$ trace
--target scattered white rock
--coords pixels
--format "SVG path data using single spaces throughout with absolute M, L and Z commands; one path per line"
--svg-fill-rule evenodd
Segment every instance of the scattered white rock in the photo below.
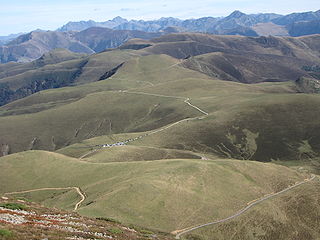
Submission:
M 122 229 L 132 232 L 137 233 L 137 231 L 133 229 L 126 227 L 122 227 Z
M 27 222 L 29 221 L 25 219 L 24 216 L 19 215 L 15 215 L 6 213 L 2 214 L 0 214 L 0 221 L 4 221 L 4 222 L 16 225 L 22 224 Z

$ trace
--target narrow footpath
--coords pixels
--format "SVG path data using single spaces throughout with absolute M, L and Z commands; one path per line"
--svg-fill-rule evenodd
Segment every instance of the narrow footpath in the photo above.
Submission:
M 83 193 L 79 187 L 66 187 L 64 188 L 41 188 L 29 190 L 13 192 L 6 193 L 3 195 L 10 195 L 26 193 L 34 192 L 39 191 L 56 190 L 69 190 L 74 189 L 80 197 L 82 199 L 80 200 L 75 204 L 74 211 L 77 211 L 81 204 L 86 198 L 85 193 Z

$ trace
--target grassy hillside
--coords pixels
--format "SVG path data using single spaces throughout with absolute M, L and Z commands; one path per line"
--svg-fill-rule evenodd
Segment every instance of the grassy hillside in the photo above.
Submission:
M 185 239 L 206 239 L 210 240 L 231 239 L 246 239 L 250 240 L 257 239 L 318 239 L 320 234 L 318 217 L 320 213 L 318 206 L 320 195 L 317 190 L 320 186 L 320 182 L 319 181 L 306 185 L 302 188 L 296 189 L 278 198 L 274 198 L 267 202 L 259 204 L 256 208 L 246 213 L 242 216 L 229 222 L 214 226 L 209 226 L 195 231 L 185 236 Z
M 189 56 L 195 56 L 211 52 L 237 53 L 244 52 L 253 52 L 261 54 L 275 55 L 280 56 L 293 57 L 314 62 L 319 60 L 318 55 L 313 53 L 319 52 L 319 47 L 317 43 L 320 35 L 306 36 L 300 38 L 284 37 L 276 37 L 272 36 L 266 37 L 262 36 L 258 37 L 228 36 L 211 35 L 205 34 L 183 33 L 179 33 L 175 34 L 165 35 L 152 40 L 153 46 L 142 50 L 155 54 L 164 53 L 179 58 L 185 58 Z
M 314 77 L 313 73 L 306 71 L 304 67 L 309 67 L 320 63 L 319 55 L 318 35 L 298 38 L 280 37 L 257 37 L 221 36 L 190 33 L 166 35 L 149 41 L 136 39 L 128 42 L 118 49 L 90 56 L 86 58 L 82 55 L 59 49 L 45 54 L 40 58 L 32 63 L 20 64 L 6 64 L 0 67 L 0 89 L 1 93 L 0 104 L 3 105 L 42 90 L 92 82 L 103 80 L 111 76 L 126 62 L 132 58 L 144 55 L 165 54 L 180 59 L 189 59 L 182 64 L 189 68 L 220 79 L 246 83 L 285 81 L 294 81 L 303 76 Z M 111 32 L 107 29 L 94 28 L 83 31 L 100 36 L 98 40 L 89 38 L 79 33 L 80 38 L 95 47 L 104 49 L 102 42 L 107 40 L 100 39 L 101 31 Z M 147 65 L 154 70 L 159 69 L 161 65 L 151 65 L 148 61 Z M 42 33 L 31 33 L 37 36 Z M 53 34 L 51 31 L 46 34 Z
M 129 61 L 114 78 L 90 84 L 68 88 L 46 91 L 39 93 L 2 107 L 0 111 L 2 124 L 2 134 L 0 142 L 11 146 L 11 153 L 32 148 L 54 150 L 83 139 L 101 135 L 138 130 L 147 130 L 159 127 L 184 118 L 195 116 L 197 111 L 187 106 L 179 98 L 167 98 L 135 94 L 130 94 L 119 92 L 120 89 L 134 88 L 148 85 L 152 82 L 156 83 L 174 81 L 190 76 L 195 81 L 202 74 L 176 66 L 178 61 L 172 58 L 164 56 L 144 57 L 138 67 L 146 65 L 146 69 L 141 68 L 141 74 L 136 67 L 136 60 Z M 21 132 L 26 132 L 18 142 L 15 134 L 21 135 Z M 157 71 L 151 71 L 156 64 L 161 68 Z M 168 74 L 165 78 L 161 75 L 162 69 Z M 146 71 L 146 81 L 141 78 Z M 161 116 L 167 116 L 164 120 Z M 12 131 L 13 125 L 16 130 Z
M 310 173 L 320 174 L 320 95 L 316 94 L 318 86 L 317 76 L 319 56 L 318 36 L 299 38 L 262 37 L 258 38 L 215 36 L 200 34 L 173 34 L 149 41 L 133 40 L 119 49 L 104 52 L 87 57 L 75 56 L 60 62 L 53 55 L 44 57 L 43 63 L 33 62 L 27 71 L 19 71 L 27 65 L 13 64 L 8 68 L 8 77 L 0 79 L 1 84 L 7 84 L 3 91 L 19 91 L 24 88 L 29 95 L 0 107 L 0 157 L 0 196 L 6 193 L 27 190 L 35 191 L 6 195 L 28 199 L 53 207 L 76 211 L 85 216 L 113 218 L 127 224 L 132 224 L 160 231 L 169 232 L 225 218 L 245 207 L 251 201 L 281 190 L 310 177 Z M 316 239 L 319 235 L 318 224 L 319 206 L 319 182 L 317 178 L 258 205 L 232 221 L 194 231 L 183 238 L 196 239 Z M 32 69 L 32 64 L 40 64 L 38 68 Z M 50 76 L 56 80 L 42 80 Z M 67 57 L 61 51 L 57 56 Z M 44 90 L 46 86 L 57 88 Z
M 0 65 L 0 78 L 3 78 L 19 74 L 24 72 L 27 71 L 39 68 L 49 64 L 56 64 L 62 62 L 76 59 L 83 58 L 88 55 L 76 53 L 74 53 L 65 49 L 59 48 L 60 49 L 55 49 L 49 52 L 44 54 L 38 59 L 29 63 L 18 63 L 12 62 Z
M 91 148 L 79 144 L 75 144 L 68 147 L 61 149 L 57 152 L 65 154 L 71 156 L 76 157 L 80 157 L 85 156 L 84 161 L 105 163 L 110 162 L 120 162 L 141 161 L 145 161 L 167 159 L 179 159 L 183 158 L 188 159 L 199 159 L 202 157 L 195 153 L 191 152 L 172 149 L 163 149 L 155 147 L 134 146 L 132 145 L 110 148 L 102 149 L 98 151 L 93 151 L 90 154 L 86 155 Z M 106 142 L 104 137 L 104 143 Z
M 152 238 L 158 240 L 163 239 L 174 239 L 167 234 L 151 231 L 144 228 L 140 228 L 131 226 L 129 227 L 122 224 L 111 219 L 105 218 L 99 218 L 99 219 L 83 217 L 76 213 L 55 208 L 47 208 L 40 204 L 11 197 L 7 199 L 0 199 L 0 240 L 18 240 L 41 239 L 45 238 L 50 239 L 126 239 L 139 240 Z
M 193 58 L 189 58 L 183 65 L 187 67 L 204 73 L 217 78 L 225 80 L 247 83 L 268 82 L 279 82 L 290 81 L 294 79 L 297 79 L 302 76 L 306 75 L 306 73 L 301 66 L 310 65 L 311 62 L 302 60 L 295 58 L 289 58 L 281 56 L 248 52 L 248 53 L 239 54 L 215 53 L 204 54 Z
M 30 149 L 39 149 L 56 150 L 77 142 L 97 136 L 133 132 L 141 132 L 158 128 L 183 119 L 203 115 L 201 112 L 185 103 L 184 99 L 191 98 L 189 101 L 210 114 L 203 120 L 186 121 L 140 141 L 145 146 L 193 151 L 218 155 L 222 157 L 242 159 L 253 159 L 263 161 L 304 159 L 318 156 L 319 149 L 317 144 L 318 138 L 319 96 L 313 95 L 296 94 L 296 87 L 294 83 L 266 83 L 251 85 L 223 81 L 209 77 L 201 73 L 181 67 L 181 61 L 164 55 L 152 55 L 132 58 L 120 68 L 115 75 L 106 80 L 84 85 L 42 92 L 4 106 L 0 110 L 1 143 L 9 145 L 12 153 Z
M 22 64 L 5 64 L 2 72 L 0 75 L 0 105 L 3 105 L 46 89 L 59 88 L 67 86 L 71 86 L 98 81 L 105 79 L 115 73 L 117 68 L 126 61 L 138 55 L 128 50 L 120 51 L 105 52 L 87 57 L 82 54 L 78 54 L 72 53 L 66 50 L 62 50 L 58 49 L 43 55 L 42 57 L 30 63 Z
M 221 156 L 230 157 L 241 159 L 254 159 L 263 161 L 267 161 L 280 159 L 285 160 L 295 160 L 312 158 L 318 156 L 319 150 L 317 142 L 319 141 L 318 128 L 319 111 L 317 107 L 319 100 L 319 96 L 297 95 L 279 95 L 269 96 L 261 96 L 240 105 L 225 107 L 222 109 L 218 109 L 205 119 L 196 121 L 182 123 L 168 131 L 164 131 L 143 139 L 142 144 L 168 148 L 174 148 L 215 153 Z M 199 106 L 206 106 L 202 101 L 193 101 Z M 210 106 L 214 106 L 213 100 Z
M 60 154 L 38 151 L 29 151 L 0 158 L 0 165 L 3 172 L 0 177 L 1 193 L 7 192 L 25 190 L 47 187 L 64 187 L 75 186 L 80 187 L 87 197 L 79 209 L 79 213 L 90 216 L 106 216 L 115 218 L 125 223 L 132 223 L 168 232 L 230 215 L 247 204 L 246 203 L 265 194 L 278 191 L 298 181 L 303 180 L 305 176 L 287 168 L 277 165 L 247 161 L 225 160 L 206 161 L 202 160 L 172 160 L 112 163 L 95 163 L 83 162 Z M 70 197 L 63 197 L 65 193 L 57 192 L 54 199 L 60 201 L 52 201 L 49 205 L 70 208 Z M 27 197 L 40 199 L 35 192 Z M 43 196 L 44 192 L 38 192 Z M 48 192 L 48 197 L 52 193 Z

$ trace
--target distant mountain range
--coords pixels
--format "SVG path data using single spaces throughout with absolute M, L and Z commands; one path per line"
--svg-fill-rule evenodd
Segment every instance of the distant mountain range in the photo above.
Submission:
M 315 33 L 313 29 L 302 31 L 296 31 L 296 25 L 302 22 L 309 28 L 320 22 L 320 10 L 317 11 L 313 12 L 293 13 L 285 16 L 272 13 L 250 14 L 246 14 L 239 11 L 235 11 L 228 16 L 221 18 L 207 17 L 196 19 L 181 20 L 176 18 L 161 18 L 157 20 L 148 21 L 140 20 L 129 20 L 119 17 L 103 22 L 96 22 L 91 20 L 78 22 L 70 22 L 58 29 L 57 31 L 81 31 L 91 27 L 104 27 L 119 30 L 136 30 L 148 32 L 158 32 L 170 27 L 175 27 L 178 32 L 202 32 L 216 34 L 234 35 L 257 36 L 263 32 L 263 35 L 291 35 L 291 31 L 296 36 L 311 34 Z M 278 31 L 273 31 L 275 27 Z M 273 25 L 273 29 L 269 27 Z M 318 30 L 316 33 L 320 33 Z
M 170 33 L 187 32 L 198 32 L 222 35 L 265 36 L 273 35 L 276 36 L 300 36 L 320 33 L 320 10 L 315 12 L 293 13 L 285 16 L 272 13 L 250 14 L 246 14 L 239 11 L 235 11 L 228 16 L 221 18 L 207 17 L 196 19 L 181 20 L 176 18 L 161 18 L 157 20 L 148 21 L 140 20 L 129 20 L 119 17 L 103 22 L 88 21 L 70 22 L 55 31 L 48 31 L 38 30 L 25 34 L 20 34 L 0 37 L 0 63 L 4 63 L 12 61 L 17 62 L 26 62 L 31 61 L 40 57 L 45 53 L 57 48 L 64 48 L 77 53 L 83 53 L 90 54 L 102 51 L 109 48 L 114 48 L 118 47 L 132 38 L 138 38 L 147 40 Z
M 26 34 L 24 33 L 19 33 L 15 34 L 11 34 L 7 36 L 0 36 L 0 46 L 5 44 L 14 39 L 15 38 L 16 38 L 21 35 Z

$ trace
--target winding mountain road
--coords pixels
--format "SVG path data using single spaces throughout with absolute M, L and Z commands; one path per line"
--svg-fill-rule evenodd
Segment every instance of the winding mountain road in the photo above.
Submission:
M 177 236 L 174 237 L 179 240 L 181 236 L 185 234 L 200 228 L 202 228 L 206 226 L 222 223 L 235 218 L 241 215 L 247 211 L 254 206 L 260 203 L 276 196 L 284 193 L 288 191 L 301 185 L 311 181 L 316 177 L 315 175 L 311 175 L 310 179 L 305 179 L 304 181 L 297 183 L 282 190 L 276 193 L 273 193 L 256 200 L 249 202 L 247 206 L 234 214 L 233 215 L 223 219 L 218 220 L 204 224 L 193 227 L 186 228 L 181 230 L 176 230 L 171 233 Z
M 74 211 L 77 211 L 81 204 L 86 198 L 85 193 L 83 193 L 79 187 L 67 187 L 63 188 L 41 188 L 29 190 L 21 191 L 14 192 L 4 193 L 4 195 L 10 195 L 26 193 L 34 192 L 39 191 L 56 190 L 69 190 L 74 189 L 78 194 L 81 198 L 81 200 L 76 203 L 74 209 Z

